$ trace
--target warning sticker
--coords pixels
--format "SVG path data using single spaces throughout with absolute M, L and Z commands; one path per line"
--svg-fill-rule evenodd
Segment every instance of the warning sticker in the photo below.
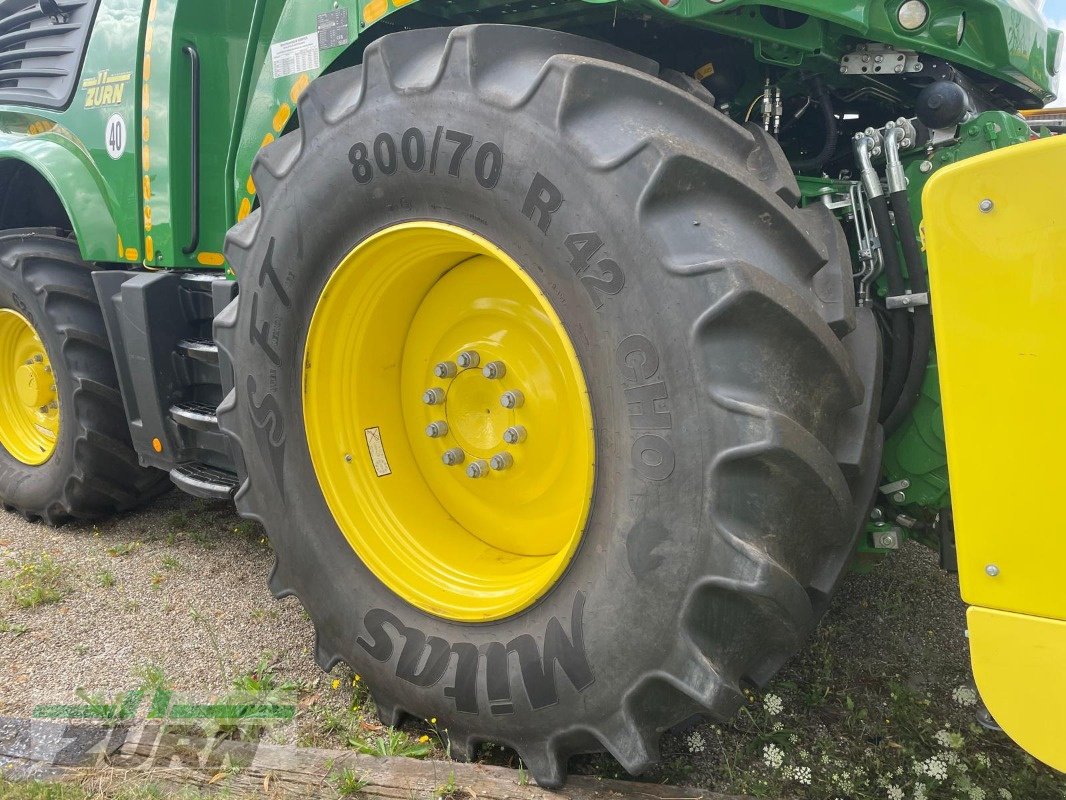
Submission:
M 374 427 L 365 429 L 365 435 L 372 463 L 376 473 L 377 477 L 383 477 L 392 474 L 391 468 L 388 462 L 384 449 L 379 428 Z
M 271 53 L 273 65 L 273 75 L 276 79 L 299 73 L 319 70 L 320 60 L 317 32 L 274 44 L 271 48 Z
M 318 35 L 318 46 L 320 50 L 324 50 L 336 47 L 349 45 L 349 34 L 348 11 L 346 7 L 330 12 L 317 15 Z

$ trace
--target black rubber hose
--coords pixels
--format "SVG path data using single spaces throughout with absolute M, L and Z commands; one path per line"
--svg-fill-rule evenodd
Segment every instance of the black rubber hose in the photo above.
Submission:
M 813 101 L 817 103 L 822 112 L 825 138 L 821 150 L 815 155 L 809 158 L 792 161 L 791 166 L 795 172 L 821 170 L 835 154 L 838 140 L 838 127 L 831 98 L 821 79 L 816 77 L 813 81 L 814 86 L 812 94 Z
M 898 400 L 884 421 L 885 435 L 891 435 L 902 423 L 913 409 L 918 400 L 928 364 L 933 338 L 931 311 L 929 304 L 915 307 L 913 311 L 914 334 L 910 360 L 905 379 Z M 890 198 L 901 243 L 912 293 L 919 294 L 928 292 L 928 281 L 924 263 L 919 247 L 907 193 L 901 190 L 891 194 Z
M 909 313 L 905 310 L 889 311 L 892 335 L 889 370 L 884 382 L 881 407 L 881 422 L 885 421 L 900 399 L 910 362 L 910 333 Z M 876 232 L 881 244 L 889 295 L 896 296 L 904 294 L 906 288 L 896 243 L 895 231 L 890 218 L 888 200 L 883 194 L 869 199 Z

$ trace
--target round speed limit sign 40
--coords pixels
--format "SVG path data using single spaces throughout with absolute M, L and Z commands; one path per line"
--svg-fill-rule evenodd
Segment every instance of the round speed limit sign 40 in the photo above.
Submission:
M 116 114 L 110 117 L 107 123 L 105 139 L 106 147 L 108 154 L 112 159 L 117 160 L 122 156 L 125 150 L 127 141 L 127 129 L 125 121 L 122 115 Z

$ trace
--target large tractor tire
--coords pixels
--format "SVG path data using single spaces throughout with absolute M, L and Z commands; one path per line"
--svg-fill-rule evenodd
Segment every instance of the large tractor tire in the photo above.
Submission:
M 366 679 L 384 722 L 396 725 L 405 714 L 437 720 L 461 759 L 487 740 L 513 746 L 541 785 L 560 786 L 570 754 L 606 750 L 634 774 L 657 759 L 659 733 L 698 714 L 727 718 L 740 706 L 745 682 L 763 683 L 803 645 L 851 555 L 878 477 L 880 432 L 875 420 L 880 354 L 874 320 L 854 307 L 849 258 L 840 227 L 824 207 L 798 208 L 799 190 L 777 145 L 758 128 L 739 127 L 655 63 L 603 43 L 540 29 L 487 25 L 394 33 L 367 47 L 363 65 L 318 79 L 299 101 L 299 129 L 264 149 L 252 170 L 262 206 L 231 230 L 226 250 L 242 292 L 216 322 L 216 336 L 234 366 L 236 388 L 220 406 L 220 423 L 238 444 L 247 476 L 236 497 L 241 512 L 265 525 L 278 556 L 270 585 L 277 596 L 297 595 L 316 624 L 318 662 L 327 670 L 343 660 Z
M 18 511 L 27 518 L 57 525 L 72 519 L 89 519 L 132 508 L 169 487 L 167 474 L 140 466 L 132 445 L 112 355 L 89 265 L 81 260 L 76 241 L 55 229 L 24 229 L 0 232 L 0 499 L 6 509 Z

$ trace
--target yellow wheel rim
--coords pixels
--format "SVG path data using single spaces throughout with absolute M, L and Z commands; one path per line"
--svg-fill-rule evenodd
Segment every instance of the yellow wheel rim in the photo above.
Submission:
M 35 467 L 46 462 L 54 452 L 59 431 L 60 419 L 58 396 L 51 364 L 42 342 L 30 322 L 20 314 L 10 309 L 0 309 L 0 443 L 9 454 L 22 463 Z
M 355 553 L 386 586 L 416 607 L 446 619 L 487 622 L 514 614 L 542 597 L 564 572 L 579 544 L 591 505 L 594 467 L 593 423 L 587 388 L 573 346 L 547 298 L 514 259 L 482 237 L 458 227 L 431 221 L 396 225 L 366 239 L 344 259 L 326 285 L 312 317 L 305 353 L 303 392 L 305 427 L 312 461 L 328 506 Z

